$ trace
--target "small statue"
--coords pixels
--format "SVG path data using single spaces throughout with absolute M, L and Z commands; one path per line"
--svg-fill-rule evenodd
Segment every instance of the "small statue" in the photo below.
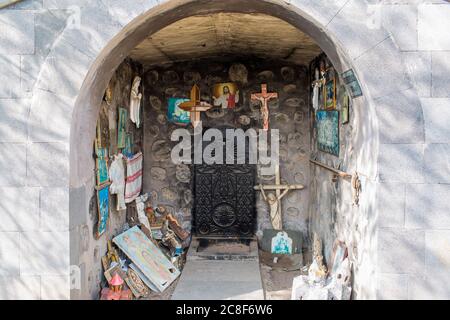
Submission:
M 262 193 L 264 200 L 269 204 L 271 221 L 272 225 L 275 230 L 282 230 L 282 219 L 280 210 L 280 202 L 283 197 L 288 193 L 290 189 L 288 188 L 283 191 L 279 197 L 278 197 L 273 193 L 271 192 L 266 195 L 264 189 L 262 185 L 260 185 L 260 189 Z
M 140 126 L 140 110 L 142 95 L 142 93 L 139 93 L 139 88 L 141 80 L 140 76 L 136 76 L 133 81 L 130 97 L 130 118 L 133 123 L 135 123 L 137 128 L 141 127 Z
M 319 282 L 326 279 L 327 273 L 327 269 L 323 262 L 322 248 L 322 244 L 320 239 L 317 233 L 314 233 L 313 238 L 313 262 L 310 267 L 308 271 L 310 279 L 314 281 L 315 282 Z

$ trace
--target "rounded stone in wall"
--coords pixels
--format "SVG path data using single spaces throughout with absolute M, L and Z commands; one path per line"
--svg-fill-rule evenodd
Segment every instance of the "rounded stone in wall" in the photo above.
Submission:
M 153 137 L 157 137 L 159 135 L 160 131 L 160 130 L 159 126 L 155 125 L 153 125 L 148 128 L 148 130 L 149 134 Z
M 245 65 L 241 64 L 234 64 L 230 67 L 229 72 L 229 77 L 232 82 L 239 82 L 243 84 L 247 84 L 248 80 L 248 71 Z
M 272 71 L 268 70 L 266 70 L 259 73 L 258 73 L 257 77 L 256 77 L 258 81 L 266 82 L 274 80 L 275 76 L 275 75 Z
M 300 213 L 299 209 L 294 207 L 289 207 L 286 211 L 287 216 L 294 218 L 298 217 Z
M 299 111 L 300 112 L 295 112 L 294 117 L 294 122 L 298 123 L 302 123 L 304 121 L 305 117 L 304 113 Z
M 179 88 L 173 87 L 168 87 L 170 88 L 166 88 L 164 92 L 167 98 L 168 97 L 173 97 L 177 96 L 178 97 L 183 95 L 183 93 Z
M 281 75 L 284 81 L 287 82 L 291 82 L 295 80 L 295 70 L 291 67 L 287 67 L 287 66 L 281 68 Z
M 191 71 L 186 71 L 183 75 L 183 79 L 185 83 L 189 85 L 193 85 L 198 83 L 200 82 L 202 78 L 199 72 Z
M 299 184 L 303 184 L 306 183 L 305 178 L 303 173 L 299 172 L 298 172 L 294 175 L 294 179 L 295 183 Z
M 153 95 L 149 97 L 150 104 L 153 109 L 157 111 L 160 111 L 162 107 L 162 103 L 160 99 L 156 96 L 153 96 Z
M 268 106 L 270 110 L 275 110 L 279 108 L 279 99 L 272 99 L 268 102 Z
M 145 76 L 147 83 L 151 84 L 155 84 L 157 83 L 159 79 L 159 75 L 158 71 L 154 70 L 150 70 L 152 71 L 148 71 Z
M 159 114 L 157 117 L 157 121 L 160 125 L 164 125 L 163 126 L 167 124 L 167 118 L 165 114 Z
M 297 92 L 297 86 L 294 84 L 288 84 L 283 87 L 283 91 L 288 94 L 293 94 Z
M 251 121 L 250 117 L 249 117 L 245 115 L 242 115 L 238 117 L 238 123 L 243 126 L 247 126 L 250 125 Z
M 292 192 L 288 193 L 287 197 L 287 201 L 292 204 L 296 204 L 298 201 L 298 192 Z
M 207 117 L 213 119 L 217 119 L 221 118 L 225 116 L 226 112 L 224 109 L 220 108 L 211 108 L 210 110 L 206 111 L 206 113 Z
M 186 189 L 183 194 L 183 198 L 186 204 L 190 204 L 191 203 L 193 199 L 193 195 L 191 190 L 190 189 Z
M 305 103 L 303 99 L 296 97 L 293 98 L 285 99 L 284 104 L 287 107 L 298 108 L 305 105 Z
M 155 161 L 166 161 L 170 160 L 171 154 L 171 149 L 168 142 L 165 140 L 159 140 L 154 142 L 151 149 L 152 153 L 152 157 L 153 157 Z
M 208 75 L 207 75 L 205 79 L 205 81 L 208 87 L 211 87 L 216 84 L 222 82 L 222 78 L 218 76 Z
M 288 115 L 283 113 L 277 113 L 275 116 L 275 120 L 281 124 L 281 125 L 286 124 L 288 123 L 290 119 Z
M 178 82 L 179 80 L 179 76 L 176 71 L 170 70 L 165 72 L 164 71 L 162 78 L 164 83 L 169 84 L 173 84 Z
M 175 202 L 178 198 L 178 193 L 176 192 L 172 189 L 168 187 L 161 189 L 162 200 L 170 202 Z M 167 207 L 166 208 L 167 210 Z
M 167 176 L 167 172 L 166 169 L 159 167 L 152 167 L 150 171 L 152 180 L 160 181 L 164 181 L 165 180 Z
M 184 164 L 179 164 L 181 165 L 177 165 L 176 170 L 176 177 L 179 182 L 184 183 L 189 183 L 191 178 L 191 172 L 189 166 L 188 166 Z

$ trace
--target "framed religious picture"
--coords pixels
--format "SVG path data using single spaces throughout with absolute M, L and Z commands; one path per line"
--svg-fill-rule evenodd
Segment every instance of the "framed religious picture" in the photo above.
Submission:
M 345 93 L 343 98 L 341 110 L 341 120 L 342 124 L 348 124 L 349 120 L 350 97 L 349 96 L 347 93 Z
M 362 96 L 363 94 L 358 80 L 353 70 L 351 69 L 348 70 L 342 74 L 342 76 L 344 83 L 350 92 L 352 97 L 352 98 L 356 98 Z
M 125 144 L 125 148 L 122 150 L 122 154 L 128 158 L 132 158 L 133 156 L 133 136 L 131 133 L 127 133 L 129 134 L 126 134 Z
M 337 110 L 329 111 L 320 110 L 316 112 L 317 132 L 317 139 L 318 149 L 325 152 L 332 154 L 336 156 L 339 156 L 340 145 L 339 140 L 339 113 Z
M 115 237 L 113 241 L 124 253 L 132 262 L 135 267 L 133 270 L 138 271 L 139 276 L 145 284 L 151 288 L 155 288 L 157 291 L 162 292 L 180 275 L 180 272 L 152 241 L 140 230 L 138 226 L 134 226 L 134 227 Z
M 97 191 L 98 218 L 98 222 L 97 226 L 96 235 L 97 239 L 100 238 L 103 233 L 105 233 L 109 216 L 109 185 L 106 185 L 106 186 L 98 188 Z
M 119 108 L 119 112 L 118 129 L 117 127 L 118 133 L 117 148 L 121 149 L 126 147 L 126 124 L 128 117 L 128 113 L 127 109 L 123 108 Z
M 216 107 L 220 107 L 223 109 L 234 109 L 239 102 L 239 89 L 235 83 L 222 83 L 216 84 L 213 88 L 213 105 Z
M 187 126 L 190 122 L 190 112 L 183 110 L 179 107 L 182 103 L 190 101 L 190 99 L 182 98 L 169 98 L 168 103 L 168 113 L 167 115 L 169 122 L 174 123 L 180 125 Z
M 96 158 L 96 163 L 97 181 L 97 185 L 100 186 L 108 182 L 109 181 L 108 166 L 108 158 L 104 157 L 102 158 L 98 157 L 100 158 Z
M 324 98 L 324 108 L 327 110 L 332 110 L 336 109 L 336 82 L 335 73 L 333 68 L 329 68 L 326 72 L 325 77 L 324 94 L 323 92 Z

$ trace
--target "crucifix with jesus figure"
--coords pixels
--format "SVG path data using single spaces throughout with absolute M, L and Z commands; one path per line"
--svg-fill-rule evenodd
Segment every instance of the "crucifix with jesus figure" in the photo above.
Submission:
M 272 99 L 278 98 L 278 94 L 276 93 L 268 93 L 267 86 L 267 84 L 262 84 L 261 87 L 262 88 L 261 93 L 256 93 L 251 95 L 251 100 L 253 101 L 257 101 L 261 102 L 261 111 L 263 123 L 263 128 L 265 131 L 269 130 L 269 113 L 268 102 Z
M 280 170 L 279 165 L 276 165 L 275 170 L 275 185 L 263 185 L 255 186 L 253 190 L 258 190 L 262 192 L 264 200 L 268 203 L 270 212 L 271 223 L 274 230 L 283 230 L 281 200 L 289 191 L 294 190 L 301 190 L 306 187 L 300 184 L 287 185 L 289 184 L 283 185 L 281 183 Z M 269 192 L 266 196 L 266 190 L 275 190 L 275 195 L 273 192 Z

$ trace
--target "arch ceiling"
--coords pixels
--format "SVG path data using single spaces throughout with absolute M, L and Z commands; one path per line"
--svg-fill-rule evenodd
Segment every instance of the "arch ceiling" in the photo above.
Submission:
M 272 59 L 279 59 L 298 64 L 307 64 L 322 51 L 312 38 L 285 21 L 275 17 L 263 14 L 217 13 L 218 14 L 197 15 L 180 20 L 168 26 L 148 37 L 131 52 L 130 57 L 148 66 L 158 64 L 164 64 L 208 57 L 221 57 L 227 55 L 245 56 L 246 55 Z

